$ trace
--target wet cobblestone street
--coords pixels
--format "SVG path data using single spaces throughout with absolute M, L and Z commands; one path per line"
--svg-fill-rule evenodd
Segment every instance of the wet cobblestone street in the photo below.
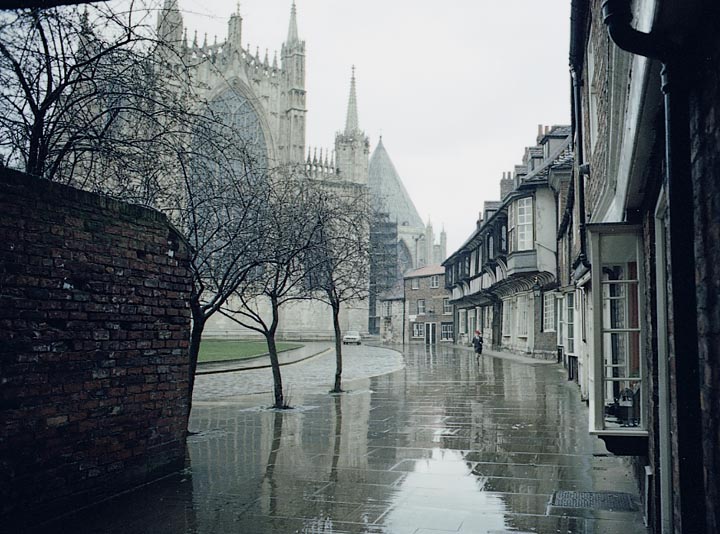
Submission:
M 188 442 L 188 467 L 185 472 L 64 520 L 47 532 L 158 533 L 375 533 L 404 534 L 457 533 L 498 534 L 510 532 L 604 534 L 645 532 L 634 484 L 628 467 L 618 458 L 607 455 L 601 441 L 587 435 L 587 411 L 574 384 L 566 382 L 565 372 L 555 364 L 474 355 L 468 350 L 449 347 L 410 346 L 404 354 L 404 367 L 398 368 L 397 355 L 384 349 L 362 346 L 345 350 L 348 371 L 345 395 L 328 395 L 335 355 L 283 367 L 295 410 L 268 411 L 269 394 L 258 391 L 264 378 L 253 371 L 204 376 L 198 383 L 190 425 L 195 434 Z M 552 506 L 554 492 L 627 492 L 634 512 Z M 361 373 L 386 369 L 398 370 L 370 378 L 360 378 Z

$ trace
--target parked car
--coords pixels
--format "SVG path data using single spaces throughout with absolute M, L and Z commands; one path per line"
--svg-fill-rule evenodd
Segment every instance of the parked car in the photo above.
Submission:
M 353 343 L 359 345 L 361 344 L 361 334 L 357 331 L 347 331 L 344 336 L 342 340 L 343 344 L 348 344 Z

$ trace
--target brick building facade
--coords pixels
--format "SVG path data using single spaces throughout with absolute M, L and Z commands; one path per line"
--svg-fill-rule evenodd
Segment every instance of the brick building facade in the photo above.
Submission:
M 439 265 L 430 265 L 407 273 L 404 278 L 405 316 L 405 339 L 411 342 L 420 342 L 431 344 L 439 341 L 454 342 L 453 309 L 450 303 L 450 293 L 445 286 L 445 269 Z
M 590 403 L 590 431 L 604 439 L 610 451 L 626 456 L 636 467 L 648 523 L 654 533 L 711 533 L 720 529 L 720 497 L 717 474 L 720 467 L 720 349 L 720 223 L 720 187 L 716 178 L 720 157 L 720 38 L 715 30 L 720 19 L 720 7 L 709 1 L 680 3 L 668 1 L 572 1 L 571 62 L 574 85 L 573 129 L 577 160 L 564 211 L 568 223 L 560 227 L 560 275 L 567 284 L 576 322 L 585 334 L 575 349 L 582 369 L 580 383 Z
M 74 507 L 87 505 L 176 469 L 184 463 L 186 430 L 190 404 L 188 391 L 189 363 L 187 354 L 190 320 L 188 302 L 191 289 L 188 248 L 162 214 L 4 169 L 0 170 L 0 375 L 2 379 L 0 421 L 0 494 L 3 529 L 21 532 L 26 522 L 38 522 Z

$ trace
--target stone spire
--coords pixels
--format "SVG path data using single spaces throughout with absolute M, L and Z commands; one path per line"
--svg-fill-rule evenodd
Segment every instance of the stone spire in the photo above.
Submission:
M 158 38 L 168 44 L 174 46 L 179 46 L 183 38 L 183 21 L 182 16 L 179 10 L 177 0 L 165 0 L 163 7 L 158 16 L 157 25 L 157 30 Z
M 359 131 L 356 90 L 355 69 L 353 64 L 352 70 L 350 90 L 347 113 L 345 130 L 344 133 L 346 136 L 350 136 Z
M 293 1 L 291 9 L 291 15 L 290 19 L 286 44 L 291 45 L 299 43 L 296 12 L 296 5 L 294 1 Z

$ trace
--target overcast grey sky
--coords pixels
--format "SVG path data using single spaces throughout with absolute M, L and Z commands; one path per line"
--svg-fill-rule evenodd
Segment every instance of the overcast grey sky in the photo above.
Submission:
M 471 233 L 484 200 L 498 200 L 501 174 L 521 162 L 524 147 L 534 144 L 538 124 L 570 124 L 568 57 L 570 0 L 296 0 L 300 38 L 306 41 L 307 146 L 333 148 L 335 132 L 344 128 L 352 64 L 356 66 L 359 121 L 374 150 L 380 136 L 423 220 L 431 219 L 437 232 L 443 224 L 448 234 L 448 253 L 454 252 Z M 243 46 L 259 47 L 262 58 L 267 48 L 271 58 L 286 38 L 292 0 L 243 0 L 239 6 L 243 21 Z M 205 31 L 209 42 L 225 39 L 228 18 L 238 5 L 232 0 L 178 0 L 190 38 L 197 29 L 200 42 Z

